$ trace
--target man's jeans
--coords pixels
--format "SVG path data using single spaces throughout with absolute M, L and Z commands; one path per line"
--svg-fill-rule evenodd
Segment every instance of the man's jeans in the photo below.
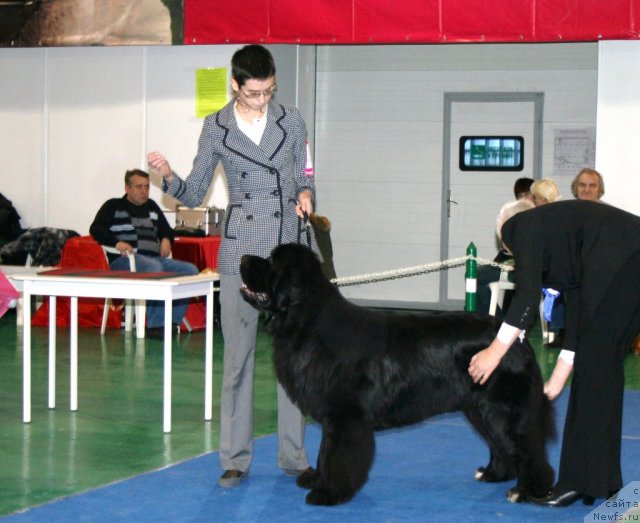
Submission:
M 194 275 L 199 272 L 196 266 L 188 262 L 165 258 L 135 254 L 135 258 L 136 272 L 146 273 L 147 272 L 173 272 L 182 275 Z M 146 327 L 152 328 L 163 327 L 164 323 L 164 301 L 150 300 L 146 302 Z M 173 300 L 172 322 L 177 325 L 181 324 L 187 308 L 189 299 Z M 116 259 L 110 265 L 111 269 L 116 270 L 130 270 L 128 257 L 124 256 Z

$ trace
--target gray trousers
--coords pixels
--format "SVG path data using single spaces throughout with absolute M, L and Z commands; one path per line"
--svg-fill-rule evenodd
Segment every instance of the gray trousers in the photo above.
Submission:
M 255 354 L 258 318 L 259 312 L 242 299 L 239 289 L 242 284 L 240 275 L 228 275 L 222 274 L 220 282 L 221 323 L 224 340 L 223 374 L 221 400 L 220 429 L 220 463 L 224 470 L 248 471 L 252 462 L 253 448 L 253 407 Z M 305 469 L 308 465 L 304 444 L 305 417 L 290 400 L 278 382 L 277 389 L 279 449 L 278 456 L 278 466 L 284 469 Z

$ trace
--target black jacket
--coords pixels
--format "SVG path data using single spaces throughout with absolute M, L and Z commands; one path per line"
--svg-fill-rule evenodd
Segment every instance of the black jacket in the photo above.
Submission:
M 504 242 L 514 255 L 516 290 L 504 322 L 525 330 L 534 319 L 540 298 L 541 287 L 552 288 L 564 292 L 567 312 L 565 348 L 575 350 L 578 332 L 593 319 L 593 314 L 621 266 L 633 255 L 640 252 L 640 217 L 606 204 L 587 201 L 574 200 L 557 202 L 516 214 L 503 225 L 502 236 Z

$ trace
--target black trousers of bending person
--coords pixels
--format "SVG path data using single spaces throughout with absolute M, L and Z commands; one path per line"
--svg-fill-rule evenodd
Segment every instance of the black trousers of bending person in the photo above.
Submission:
M 580 331 L 575 355 L 573 376 L 563 438 L 558 481 L 556 487 L 557 492 L 571 490 L 598 498 L 608 498 L 610 493 L 623 487 L 620 458 L 621 452 L 622 418 L 624 386 L 624 358 L 629 352 L 633 340 L 640 330 L 640 253 L 635 253 L 617 274 L 587 327 Z

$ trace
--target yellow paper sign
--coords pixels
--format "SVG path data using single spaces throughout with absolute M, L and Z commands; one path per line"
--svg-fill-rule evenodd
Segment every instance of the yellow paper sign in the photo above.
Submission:
M 196 116 L 202 118 L 221 109 L 227 102 L 227 68 L 207 68 L 196 70 Z

